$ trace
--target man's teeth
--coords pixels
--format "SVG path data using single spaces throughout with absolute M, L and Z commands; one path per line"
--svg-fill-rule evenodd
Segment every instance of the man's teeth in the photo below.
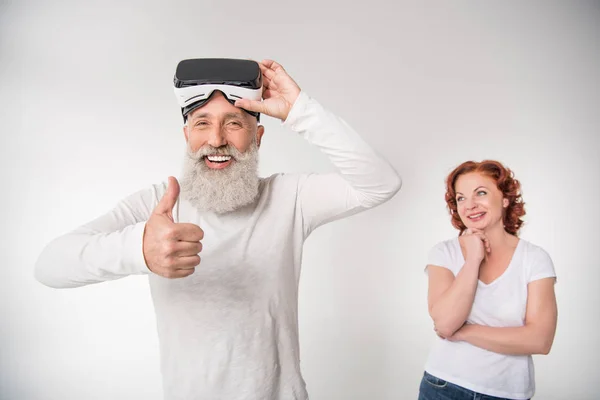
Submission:
M 227 155 L 209 155 L 211 156 L 206 156 L 207 159 L 212 162 L 225 162 L 230 160 L 231 158 L 231 156 Z
M 483 212 L 481 213 L 472 215 L 467 218 L 470 218 L 472 219 L 477 218 L 485 214 L 485 212 Z

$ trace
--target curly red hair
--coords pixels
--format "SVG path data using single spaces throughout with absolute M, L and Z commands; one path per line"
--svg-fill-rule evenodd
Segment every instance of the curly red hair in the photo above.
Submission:
M 485 175 L 495 180 L 497 188 L 502 192 L 504 198 L 508 199 L 509 204 L 504 211 L 503 216 L 503 222 L 505 231 L 513 235 L 517 236 L 524 221 L 520 219 L 526 214 L 523 201 L 520 190 L 521 186 L 519 181 L 515 178 L 513 172 L 499 162 L 494 160 L 485 160 L 480 162 L 468 161 L 463 163 L 457 167 L 450 173 L 446 179 L 446 191 L 445 198 L 449 212 L 450 212 L 452 225 L 459 230 L 461 235 L 467 228 L 463 223 L 457 211 L 455 184 L 459 176 L 473 172 L 477 172 Z

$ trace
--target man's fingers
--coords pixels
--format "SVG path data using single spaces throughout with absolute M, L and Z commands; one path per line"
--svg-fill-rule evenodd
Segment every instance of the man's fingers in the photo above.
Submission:
M 277 84 L 273 81 L 264 81 L 263 84 L 263 89 L 266 90 L 278 90 L 279 88 Z
M 263 77 L 262 86 L 263 90 L 268 88 L 272 83 L 272 81 L 264 76 Z
M 173 239 L 181 241 L 190 242 L 198 242 L 204 238 L 204 233 L 202 229 L 197 225 L 189 223 L 177 223 L 174 229 Z
M 196 255 L 202 251 L 202 242 L 185 242 L 181 241 L 174 244 L 174 252 L 171 254 L 176 257 L 184 257 Z
M 173 272 L 180 270 L 186 270 L 194 268 L 200 264 L 201 259 L 199 255 L 195 254 L 196 255 L 177 257 L 169 257 L 165 263 L 161 268 L 167 273 L 170 271 Z
M 259 66 L 261 70 L 263 77 L 269 80 L 272 80 L 274 77 L 276 73 L 271 69 L 260 63 L 259 62 Z
M 179 269 L 175 270 L 171 269 L 165 269 L 158 272 L 158 275 L 169 279 L 173 279 L 184 278 L 191 275 L 195 272 L 195 268 L 189 268 L 187 269 Z
M 186 270 L 193 269 L 200 264 L 201 259 L 199 255 L 191 255 L 193 256 L 178 257 L 177 260 L 178 269 L 181 270 Z
M 266 108 L 262 102 L 246 99 L 240 99 L 235 101 L 235 106 L 246 110 L 254 112 L 265 113 Z
M 285 69 L 278 63 L 273 60 L 267 59 L 262 60 L 261 63 L 259 63 L 270 69 L 276 72 L 280 71 L 285 71 Z
M 182 278 L 190 275 L 194 273 L 196 267 L 200 264 L 201 260 L 200 256 L 196 254 L 196 255 L 171 258 L 165 265 L 157 269 L 155 273 L 166 278 L 172 279 L 177 278 Z
M 175 177 L 170 176 L 168 179 L 168 184 L 167 189 L 160 201 L 154 210 L 154 213 L 167 215 L 173 222 L 172 211 L 176 203 L 179 196 L 180 191 L 180 187 L 178 182 Z
M 273 97 L 274 95 L 273 90 L 269 89 L 266 89 L 263 93 L 263 98 L 267 99 Z

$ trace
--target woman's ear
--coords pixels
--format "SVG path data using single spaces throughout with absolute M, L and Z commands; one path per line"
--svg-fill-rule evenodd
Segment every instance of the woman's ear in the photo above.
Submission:
M 508 199 L 507 198 L 503 198 L 503 207 L 506 208 L 508 207 L 510 203 Z

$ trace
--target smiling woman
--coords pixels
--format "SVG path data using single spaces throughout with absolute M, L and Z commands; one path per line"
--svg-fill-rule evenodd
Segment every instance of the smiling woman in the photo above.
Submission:
M 446 201 L 452 217 L 452 223 L 455 228 L 459 229 L 461 234 L 468 228 L 463 220 L 469 209 L 475 202 L 483 206 L 482 202 L 492 201 L 487 196 L 491 191 L 492 198 L 501 200 L 504 211 L 502 215 L 502 222 L 507 232 L 516 235 L 523 223 L 521 219 L 525 214 L 524 203 L 520 192 L 521 184 L 514 176 L 513 172 L 497 161 L 487 160 L 479 163 L 468 161 L 457 167 L 448 177 L 446 181 Z M 482 181 L 482 185 L 475 187 L 471 193 L 465 193 L 469 196 L 474 193 L 474 200 L 467 202 L 464 194 L 458 190 L 463 187 L 472 188 L 474 183 Z M 483 219 L 482 215 L 469 213 L 467 221 L 477 222 Z M 479 227 L 484 225 L 479 223 Z
M 542 248 L 518 237 L 525 211 L 519 184 L 511 170 L 497 161 L 488 160 L 481 162 L 468 161 L 455 168 L 446 179 L 446 200 L 452 224 L 460 232 L 458 237 L 439 243 L 431 250 L 426 271 L 429 277 L 428 300 L 430 314 L 438 337 L 427 361 L 420 387 L 419 400 L 454 399 L 530 399 L 534 394 L 535 387 L 532 354 L 549 354 L 554 337 L 557 320 L 557 309 L 554 291 L 555 273 L 551 258 Z

